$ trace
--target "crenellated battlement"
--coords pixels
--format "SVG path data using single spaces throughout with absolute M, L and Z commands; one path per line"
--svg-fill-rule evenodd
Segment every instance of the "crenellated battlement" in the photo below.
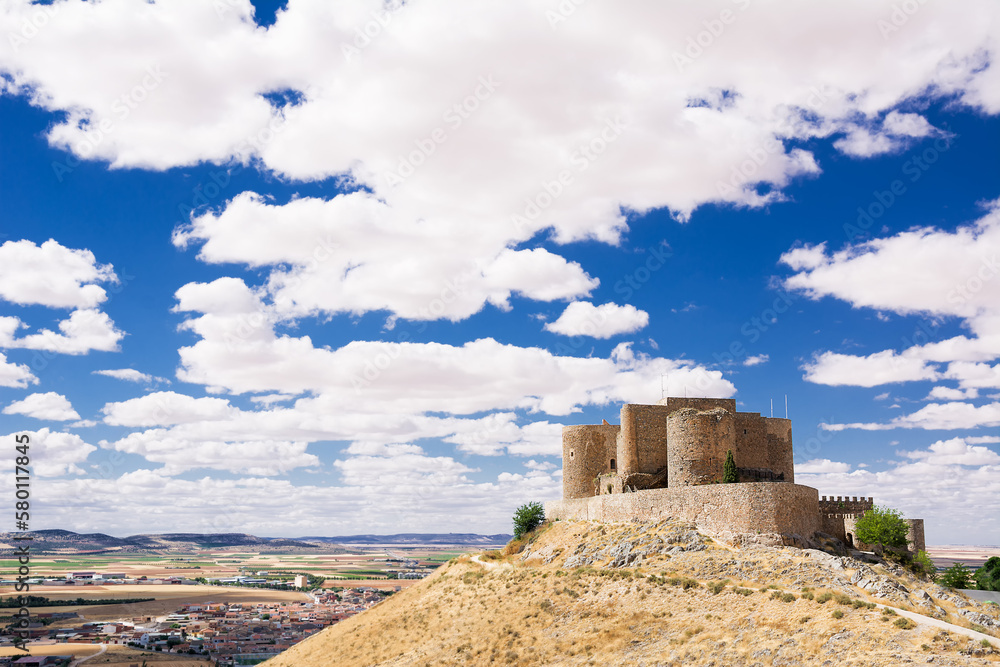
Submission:
M 862 515 L 867 511 L 872 509 L 874 504 L 872 497 L 859 497 L 822 496 L 819 502 L 819 507 L 821 514 L 836 516 L 843 516 Z

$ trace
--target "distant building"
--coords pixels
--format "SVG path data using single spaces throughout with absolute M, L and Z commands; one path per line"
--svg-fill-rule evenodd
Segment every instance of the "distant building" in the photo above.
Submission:
M 308 578 L 304 575 L 296 575 L 294 582 L 294 586 L 297 588 L 303 588 L 307 587 L 308 583 Z

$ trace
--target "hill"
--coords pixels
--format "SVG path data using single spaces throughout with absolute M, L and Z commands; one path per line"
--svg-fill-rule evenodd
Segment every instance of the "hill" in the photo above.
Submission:
M 195 549 L 207 549 L 243 547 L 261 550 L 317 549 L 320 545 L 299 540 L 291 540 L 283 538 L 263 538 L 241 533 L 209 534 L 192 533 L 146 534 L 120 538 L 101 533 L 80 534 L 66 530 L 41 530 L 32 532 L 32 551 L 36 553 L 68 549 L 95 552 L 112 551 L 119 553 L 157 551 L 189 551 Z M 0 533 L 0 544 L 12 545 L 14 537 L 24 536 L 20 533 Z
M 814 550 L 758 546 L 737 549 L 715 542 L 681 522 L 611 524 L 561 521 L 542 527 L 523 553 L 505 557 L 495 552 L 452 560 L 419 584 L 394 595 L 368 611 L 332 626 L 265 663 L 269 667 L 319 667 L 329 665 L 686 665 L 895 665 L 911 662 L 957 665 L 1000 664 L 1000 654 L 991 646 L 1000 646 L 1000 613 L 926 581 L 919 581 L 897 566 L 871 564 Z

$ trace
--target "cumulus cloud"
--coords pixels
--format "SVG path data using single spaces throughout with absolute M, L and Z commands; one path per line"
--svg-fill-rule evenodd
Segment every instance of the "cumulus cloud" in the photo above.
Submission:
M 77 531 L 102 530 L 113 524 L 119 535 L 176 530 L 177 524 L 198 532 L 246 532 L 254 534 L 296 536 L 399 532 L 399 525 L 415 532 L 438 532 L 447 525 L 474 525 L 482 532 L 508 533 L 511 513 L 529 497 L 544 501 L 559 498 L 561 486 L 557 476 L 542 473 L 529 476 L 501 473 L 490 479 L 476 480 L 474 469 L 448 458 L 412 454 L 401 460 L 379 456 L 344 457 L 334 471 L 343 484 L 298 484 L 271 477 L 239 477 L 227 480 L 206 476 L 190 480 L 170 476 L 163 470 L 141 469 L 108 479 L 92 478 L 50 481 L 34 490 L 37 501 L 46 505 L 46 526 L 73 526 Z M 128 507 L 121 504 L 122 496 L 131 499 Z
M 269 307 L 239 280 L 222 279 L 206 284 L 190 284 L 178 290 L 178 311 L 204 313 L 186 320 L 182 326 L 201 337 L 194 345 L 180 349 L 179 379 L 238 393 L 257 392 L 297 394 L 308 391 L 318 394 L 316 400 L 337 411 L 354 410 L 364 412 L 389 403 L 405 413 L 442 412 L 462 415 L 481 411 L 523 409 L 564 416 L 584 405 L 624 400 L 643 403 L 659 391 L 660 375 L 665 375 L 666 389 L 676 395 L 732 396 L 736 389 L 717 371 L 710 371 L 689 361 L 658 358 L 635 353 L 628 344 L 619 344 L 608 359 L 559 356 L 540 348 L 522 348 L 485 337 L 459 346 L 435 343 L 355 341 L 336 349 L 315 348 L 310 338 L 275 334 Z M 222 302 L 224 315 L 211 311 Z
M 250 2 L 228 2 L 223 10 L 192 0 L 170 3 L 57 3 L 32 39 L 17 38 L 37 6 L 18 0 L 0 18 L 0 30 L 15 38 L 0 46 L 0 68 L 10 80 L 4 88 L 28 94 L 35 105 L 66 114 L 48 130 L 48 141 L 85 159 L 107 160 L 114 167 L 168 168 L 200 162 L 259 161 L 263 167 L 302 181 L 340 175 L 365 189 L 369 209 L 383 201 L 389 216 L 411 227 L 472 228 L 494 241 L 520 242 L 547 228 L 560 240 L 592 238 L 615 242 L 626 225 L 625 212 L 667 208 L 682 219 L 707 201 L 758 207 L 782 198 L 781 190 L 794 178 L 819 172 L 813 155 L 786 142 L 839 136 L 866 128 L 872 145 L 929 132 L 919 114 L 895 110 L 905 100 L 940 96 L 993 113 L 1000 109 L 992 56 L 996 50 L 995 5 L 987 0 L 964 0 L 961 12 L 928 4 L 888 41 L 875 30 L 858 32 L 857 25 L 875 25 L 891 11 L 886 4 L 853 0 L 833 6 L 748 5 L 735 11 L 730 1 L 662 6 L 639 3 L 587 7 L 552 31 L 545 8 L 523 0 L 476 8 L 457 2 L 401 4 L 377 39 L 356 55 L 344 54 L 359 28 L 385 7 L 381 0 L 350 0 L 332 5 L 317 0 L 292 2 L 268 30 L 255 29 Z M 684 46 L 724 9 L 735 12 L 736 24 L 688 63 Z M 929 35 L 947 48 L 927 49 Z M 595 72 L 581 86 L 580 72 Z M 571 114 L 560 101 L 573 99 Z M 805 49 L 801 34 L 813 36 Z
M 73 409 L 69 400 L 63 395 L 53 392 L 34 393 L 19 401 L 15 401 L 3 409 L 3 414 L 19 414 L 43 420 L 58 421 L 80 420 L 80 415 Z
M 925 361 L 901 356 L 890 350 L 887 350 L 863 357 L 827 352 L 817 355 L 812 362 L 807 363 L 802 367 L 806 372 L 804 377 L 807 381 L 834 386 L 845 385 L 871 387 L 889 383 L 907 382 L 921 380 L 934 380 L 940 377 L 939 373 Z
M 155 381 L 170 384 L 169 379 L 157 377 L 130 368 L 128 369 L 114 369 L 96 370 L 91 373 L 110 377 L 124 381 L 145 384 L 149 384 Z
M 93 309 L 106 300 L 107 294 L 99 283 L 118 283 L 112 266 L 99 264 L 91 251 L 67 248 L 50 239 L 39 246 L 27 240 L 5 242 L 0 248 L 0 299 L 22 305 L 41 305 L 53 308 Z
M 544 325 L 545 330 L 568 336 L 588 336 L 602 339 L 606 339 L 619 334 L 636 332 L 648 325 L 649 314 L 629 304 L 622 306 L 611 302 L 597 306 L 589 302 L 578 301 L 569 304 L 556 321 Z
M 744 360 L 743 365 L 748 367 L 753 366 L 765 364 L 769 361 L 769 354 L 760 354 L 758 355 L 750 355 Z
M 37 384 L 38 380 L 31 372 L 30 368 L 24 364 L 19 364 L 7 361 L 7 356 L 0 352 L 0 386 L 15 388 L 25 388 L 30 384 Z
M 79 475 L 85 472 L 79 465 L 86 461 L 90 453 L 96 451 L 97 447 L 89 444 L 76 434 L 52 431 L 46 427 L 35 431 L 21 431 L 4 436 L 5 441 L 13 443 L 16 435 L 20 436 L 27 435 L 32 464 L 31 468 L 34 475 L 41 477 L 55 477 L 71 474 Z M 43 484 L 34 490 L 42 489 Z
M 794 467 L 796 476 L 803 474 L 816 473 L 848 473 L 851 469 L 850 463 L 836 462 L 829 459 L 813 459 L 802 463 L 796 463 Z
M 875 430 L 889 430 L 898 428 L 909 429 L 950 430 L 1000 426 L 1000 403 L 993 403 L 977 406 L 967 402 L 950 402 L 948 403 L 932 403 L 911 414 L 899 416 L 886 423 L 821 424 L 822 429 L 838 431 L 848 429 Z

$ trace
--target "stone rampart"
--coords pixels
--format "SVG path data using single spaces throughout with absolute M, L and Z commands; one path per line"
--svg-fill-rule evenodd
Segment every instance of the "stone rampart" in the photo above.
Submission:
M 685 408 L 671 412 L 667 420 L 669 443 L 667 460 L 668 474 L 668 487 L 690 486 L 722 481 L 723 468 L 727 450 L 734 448 L 734 413 L 720 407 L 705 410 Z
M 820 512 L 833 515 L 861 515 L 873 508 L 873 498 L 869 497 L 844 497 L 822 496 L 819 501 Z
M 818 492 L 814 488 L 792 484 L 758 483 L 740 483 L 643 490 L 636 492 L 548 502 L 544 508 L 549 519 L 590 520 L 604 522 L 620 522 L 634 519 L 657 520 L 669 517 L 692 521 L 703 531 L 717 535 L 725 533 L 753 535 L 764 533 L 810 538 L 820 527 L 820 515 L 818 509 Z
M 620 413 L 621 425 L 619 453 L 622 460 L 619 467 L 621 474 L 626 477 L 632 474 L 657 474 L 667 467 L 667 406 L 627 404 L 622 406 Z
M 768 449 L 767 431 L 764 420 L 758 413 L 746 413 L 736 412 L 735 417 L 735 440 L 734 459 L 737 467 L 748 468 L 766 469 L 770 468 Z
M 764 418 L 768 441 L 768 468 L 778 474 L 782 474 L 785 481 L 794 483 L 794 468 L 791 420 L 782 418 Z
M 563 459 L 563 498 L 581 498 L 595 495 L 595 479 L 598 475 L 611 471 L 612 460 L 616 455 L 616 440 L 619 430 L 617 425 L 587 425 L 567 426 L 562 429 Z

